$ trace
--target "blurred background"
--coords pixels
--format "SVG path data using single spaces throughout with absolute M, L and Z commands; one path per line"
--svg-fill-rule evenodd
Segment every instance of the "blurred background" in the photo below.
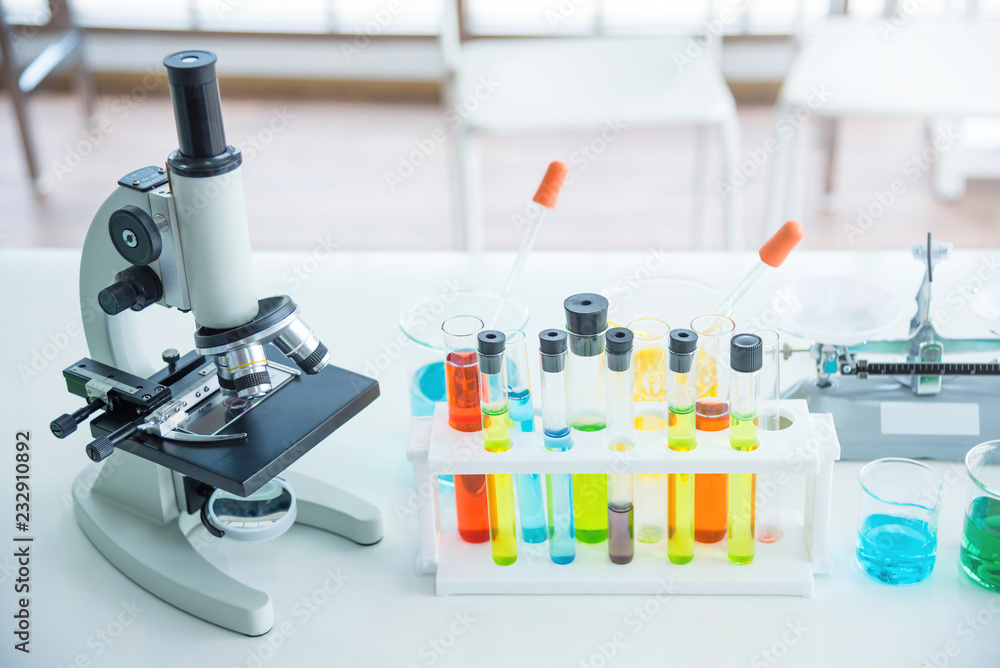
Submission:
M 4 90 L 0 100 L 0 241 L 3 246 L 79 247 L 94 214 L 121 176 L 138 167 L 162 164 L 177 142 L 162 57 L 180 49 L 206 49 L 217 53 L 227 140 L 242 149 L 252 237 L 256 249 L 424 250 L 516 248 L 530 210 L 526 206 L 549 161 L 562 159 L 572 171 L 556 212 L 539 234 L 536 249 L 754 248 L 777 221 L 796 216 L 807 226 L 806 247 L 825 249 L 905 248 L 928 232 L 959 247 L 997 246 L 1000 224 L 1000 54 L 1000 0 L 754 0 L 667 2 L 616 0 L 173 0 L 155 3 L 78 0 L 2 0 Z

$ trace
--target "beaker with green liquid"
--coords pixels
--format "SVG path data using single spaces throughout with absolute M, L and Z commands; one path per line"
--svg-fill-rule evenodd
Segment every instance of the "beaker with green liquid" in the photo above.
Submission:
M 980 444 L 970 450 L 966 457 L 966 466 L 968 475 L 966 508 L 960 558 L 963 569 L 977 584 L 994 591 L 1000 591 L 1000 439 Z

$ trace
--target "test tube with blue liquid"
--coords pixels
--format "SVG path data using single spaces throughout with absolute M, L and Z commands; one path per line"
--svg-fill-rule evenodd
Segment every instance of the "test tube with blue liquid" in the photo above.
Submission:
M 566 452 L 572 448 L 571 432 L 568 419 L 566 397 L 567 393 L 567 333 L 558 329 L 543 330 L 539 335 L 541 366 L 542 424 L 544 446 L 551 452 Z M 562 565 L 571 563 L 575 557 L 575 533 L 573 507 L 573 474 L 547 474 L 546 479 L 550 557 L 554 563 Z
M 535 432 L 534 408 L 531 392 L 526 340 L 524 333 L 519 330 L 506 332 L 506 352 L 507 378 L 511 421 L 514 429 L 521 432 Z M 527 543 L 540 543 L 545 541 L 547 533 L 545 508 L 543 496 L 541 474 L 516 474 L 515 478 L 522 539 Z
M 606 436 L 609 449 L 615 452 L 626 452 L 634 448 L 634 410 L 633 406 L 634 378 L 631 362 L 634 336 L 630 329 L 618 327 L 608 330 L 606 337 L 607 374 L 606 378 L 607 416 Z M 632 473 L 616 473 L 607 474 L 608 503 L 607 507 L 608 523 L 608 547 L 610 560 L 617 564 L 629 564 L 634 556 L 633 480 Z
M 484 448 L 490 453 L 501 453 L 511 450 L 509 407 L 504 356 L 505 338 L 503 333 L 495 330 L 482 330 L 478 337 L 479 383 Z M 499 565 L 511 565 L 517 560 L 517 546 L 513 478 L 512 474 L 487 474 L 486 479 L 486 490 L 490 536 L 491 551 L 494 562 Z

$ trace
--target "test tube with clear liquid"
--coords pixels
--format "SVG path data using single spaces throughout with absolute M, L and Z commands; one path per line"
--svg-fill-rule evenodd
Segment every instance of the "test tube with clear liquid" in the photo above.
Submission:
M 668 446 L 671 450 L 685 452 L 695 449 L 697 445 L 695 405 L 697 393 L 697 379 L 696 356 L 698 336 L 693 330 L 679 329 L 670 333 L 668 373 L 668 398 L 669 409 Z M 695 475 L 690 473 L 668 474 L 669 511 L 668 516 L 668 559 L 676 564 L 687 564 L 694 558 L 695 526 Z
M 781 344 L 780 335 L 772 330 L 758 330 L 753 333 L 760 337 L 762 342 L 762 367 L 760 373 L 760 392 L 759 429 L 766 431 L 778 431 L 782 429 L 780 376 Z M 784 533 L 781 524 L 781 513 L 783 488 L 788 478 L 782 473 L 773 472 L 760 475 L 757 487 L 756 530 L 756 539 L 762 543 L 773 543 L 783 539 Z
M 505 352 L 511 423 L 514 429 L 521 432 L 535 432 L 535 415 L 531 389 L 526 340 L 524 333 L 519 330 L 505 332 L 506 342 Z M 545 541 L 547 533 L 545 506 L 543 495 L 541 474 L 515 474 L 515 480 L 522 539 L 527 543 L 540 543 Z
M 449 425 L 454 429 L 464 432 L 480 432 L 483 426 L 480 405 L 477 337 L 484 325 L 476 316 L 460 315 L 445 320 L 442 325 L 445 347 L 445 385 L 448 408 Z M 461 539 L 471 543 L 484 543 L 490 538 L 485 475 L 454 475 L 455 500 L 458 532 Z
M 667 342 L 670 331 L 669 325 L 661 320 L 650 318 L 642 318 L 630 322 L 628 327 L 634 334 L 634 351 L 632 365 L 634 369 L 634 402 L 636 430 L 644 432 L 659 432 L 659 439 L 665 440 L 668 418 L 666 369 L 667 365 Z M 635 516 L 635 537 L 640 543 L 655 544 L 667 535 L 667 479 L 665 474 L 638 473 L 633 475 Z
M 607 328 L 608 301 L 601 294 L 583 293 L 568 297 L 564 302 L 568 340 L 567 370 L 568 378 L 567 405 L 571 430 L 578 432 L 590 432 L 603 431 L 606 427 L 605 382 L 606 369 L 605 356 L 605 332 Z M 605 541 L 608 537 L 607 492 L 607 474 L 573 474 L 575 532 L 577 540 L 584 543 L 595 544 Z
M 759 419 L 760 370 L 762 366 L 762 345 L 760 337 L 753 334 L 738 334 L 731 339 L 730 362 L 732 371 L 730 387 L 730 419 L 729 442 L 734 450 L 744 452 L 756 450 L 759 445 L 758 435 Z M 755 557 L 755 543 L 756 474 L 748 473 L 729 473 L 727 529 L 727 556 L 732 563 L 749 564 Z
M 634 336 L 628 328 L 611 328 L 606 335 L 607 374 L 606 378 L 607 416 L 606 440 L 610 450 L 620 453 L 629 452 L 634 446 L 634 375 L 631 365 Z M 631 473 L 614 472 L 607 475 L 607 487 L 608 547 L 610 560 L 617 564 L 629 564 L 634 556 L 633 478 Z M 617 467 L 628 469 L 628 461 L 615 462 Z
M 566 396 L 567 392 L 567 333 L 559 329 L 543 330 L 539 335 L 541 370 L 542 416 L 543 444 L 551 452 L 566 452 L 573 446 L 567 414 Z M 575 557 L 575 532 L 573 512 L 573 474 L 547 474 L 546 479 L 550 557 L 554 563 L 562 565 L 571 563 Z
M 482 414 L 484 448 L 490 453 L 502 453 L 511 449 L 511 426 L 504 354 L 505 338 L 504 333 L 494 330 L 484 330 L 478 334 L 479 380 Z M 512 474 L 486 474 L 486 483 L 491 551 L 493 560 L 498 565 L 511 565 L 517 560 L 517 542 L 513 478 Z
M 730 425 L 728 394 L 730 373 L 729 356 L 730 340 L 736 324 L 726 316 L 710 314 L 693 319 L 690 329 L 698 334 L 698 350 L 696 356 L 697 374 L 696 431 L 713 432 L 727 430 Z M 727 474 L 695 474 L 695 540 L 704 543 L 715 543 L 726 537 L 728 490 Z

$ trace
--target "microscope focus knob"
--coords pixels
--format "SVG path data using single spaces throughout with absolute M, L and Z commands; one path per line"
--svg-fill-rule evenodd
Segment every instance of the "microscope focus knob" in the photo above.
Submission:
M 99 462 L 105 459 L 112 454 L 114 450 L 114 446 L 111 440 L 106 436 L 97 439 L 87 445 L 86 452 L 89 458 L 95 462 Z
M 157 260 L 162 252 L 162 238 L 155 222 L 143 209 L 133 205 L 125 205 L 111 213 L 109 220 L 109 230 L 112 243 L 121 256 L 133 265 L 144 266 Z
M 98 295 L 98 301 L 102 309 L 109 315 L 116 315 L 128 309 L 139 311 L 162 298 L 163 294 L 162 286 L 156 274 L 151 270 L 145 267 L 131 267 L 118 273 L 115 277 L 117 282 L 101 291 Z
M 51 421 L 50 426 L 51 432 L 58 438 L 62 439 L 76 431 L 78 422 L 73 416 L 65 413 Z

